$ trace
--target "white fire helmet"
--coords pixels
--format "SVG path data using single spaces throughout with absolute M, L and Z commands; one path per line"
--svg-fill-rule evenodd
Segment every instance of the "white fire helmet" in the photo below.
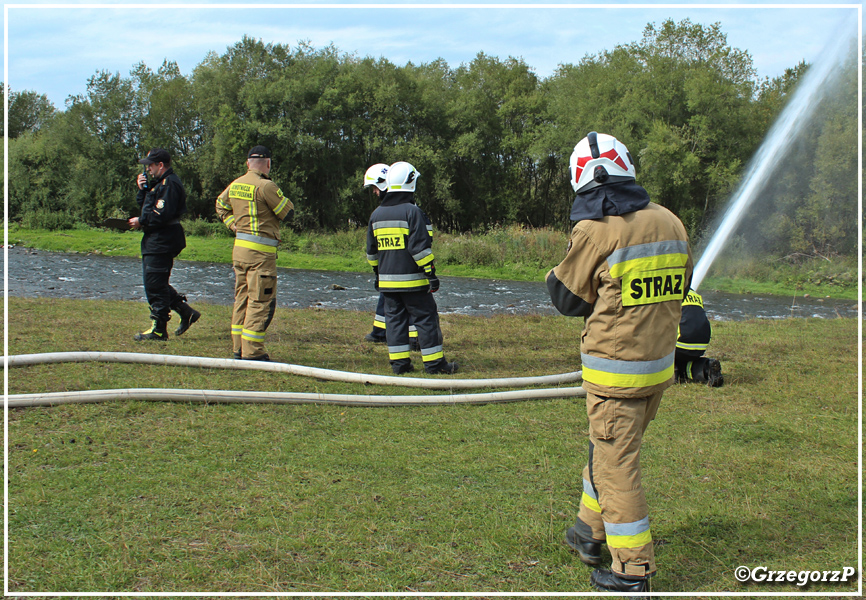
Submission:
M 391 165 L 387 177 L 387 188 L 389 192 L 403 191 L 410 192 L 415 192 L 416 182 L 420 174 L 410 163 L 400 161 Z
M 382 163 L 378 163 L 368 168 L 364 176 L 364 187 L 373 185 L 381 191 L 385 191 L 387 187 L 387 175 L 389 170 L 389 166 Z
M 587 191 L 602 184 L 635 179 L 635 167 L 632 158 L 625 145 L 612 136 L 591 132 L 576 145 L 570 159 L 570 166 L 571 184 L 575 192 Z

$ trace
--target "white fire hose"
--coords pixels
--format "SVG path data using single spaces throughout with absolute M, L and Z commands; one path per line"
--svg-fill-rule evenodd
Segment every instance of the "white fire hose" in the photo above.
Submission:
M 527 389 L 476 394 L 392 395 L 388 396 L 278 392 L 167 389 L 123 389 L 8 395 L 8 408 L 47 406 L 71 403 L 94 403 L 120 399 L 211 403 L 336 404 L 363 406 L 441 405 L 463 403 L 478 404 L 567 397 L 585 397 L 583 387 Z M 104 352 L 63 352 L 8 356 L 8 367 L 67 362 L 107 362 L 171 366 L 269 371 L 333 381 L 446 390 L 489 388 L 510 388 L 541 385 L 556 386 L 582 381 L 582 371 L 547 376 L 485 379 L 436 379 L 362 374 L 282 363 L 138 353 Z

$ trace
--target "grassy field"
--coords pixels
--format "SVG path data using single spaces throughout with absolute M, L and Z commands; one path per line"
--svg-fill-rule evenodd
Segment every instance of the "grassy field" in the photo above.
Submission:
M 369 408 L 321 404 L 284 405 L 118 402 L 18 409 L 8 411 L 9 487 L 8 593 L 114 592 L 453 593 L 533 593 L 590 592 L 589 572 L 560 541 L 577 513 L 586 448 L 586 418 L 582 398 L 504 404 Z M 856 320 L 794 320 L 715 323 L 710 355 L 721 359 L 727 384 L 715 389 L 693 384 L 671 387 L 644 444 L 643 468 L 659 568 L 655 592 L 803 592 L 794 584 L 743 585 L 733 578 L 738 565 L 789 570 L 823 570 L 857 565 L 858 390 Z M 131 336 L 146 325 L 146 308 L 140 303 L 9 298 L 9 354 L 89 350 L 229 357 L 229 307 L 203 305 L 203 318 L 187 334 L 164 345 L 139 345 Z M 446 314 L 442 319 L 446 356 L 462 364 L 461 376 L 472 378 L 552 374 L 579 369 L 578 335 L 583 319 L 535 316 L 470 317 Z M 44 365 L 9 369 L 9 394 L 143 387 L 377 394 L 419 393 L 423 391 L 337 383 L 291 376 L 225 370 L 90 363 Z M 280 309 L 268 333 L 268 351 L 280 361 L 334 369 L 390 375 L 385 347 L 364 342 L 373 315 L 359 312 Z M 856 584 L 811 583 L 807 593 L 854 592 Z
M 510 226 L 479 234 L 454 235 L 437 232 L 434 246 L 438 275 L 526 281 L 543 281 L 547 271 L 562 260 L 567 242 L 566 234 L 560 231 Z M 751 255 L 740 242 L 719 257 L 701 285 L 701 289 L 735 293 L 751 293 L 790 296 L 808 294 L 812 296 L 857 299 L 858 265 L 855 257 L 801 257 L 789 260 Z M 364 228 L 327 234 L 313 233 L 298 234 L 285 227 L 282 233 L 278 265 L 285 268 L 369 272 L 364 253 L 366 232 Z M 9 243 L 51 251 L 93 253 L 114 256 L 139 256 L 141 232 L 120 232 L 89 227 L 60 231 L 25 229 L 12 223 L 9 232 Z M 188 243 L 180 258 L 186 260 L 231 263 L 232 239 L 223 225 L 199 220 L 185 223 Z

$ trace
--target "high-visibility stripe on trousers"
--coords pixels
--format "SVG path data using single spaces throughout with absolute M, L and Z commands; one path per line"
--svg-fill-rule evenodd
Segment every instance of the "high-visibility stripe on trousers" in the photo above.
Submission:
M 245 358 L 256 358 L 266 353 L 264 343 L 267 329 L 274 315 L 276 304 L 276 259 L 275 255 L 253 263 L 234 261 L 233 265 L 236 277 L 235 300 L 232 318 L 232 331 L 233 351 L 240 354 Z
M 439 324 L 438 309 L 432 294 L 426 291 L 420 292 L 382 292 L 385 299 L 385 314 L 387 325 L 385 332 L 392 369 L 396 372 L 402 367 L 411 363 L 410 356 L 409 321 L 413 321 L 418 333 L 418 341 L 421 348 L 422 358 L 425 369 L 434 371 L 446 363 L 442 346 L 442 336 Z
M 586 402 L 589 425 L 589 458 L 583 472 L 583 486 L 578 519 L 590 528 L 594 539 L 606 541 L 612 557 L 612 570 L 621 575 L 642 576 L 656 571 L 648 508 L 641 481 L 640 451 L 645 430 L 657 412 L 662 396 L 662 391 L 644 398 L 607 398 L 588 393 Z

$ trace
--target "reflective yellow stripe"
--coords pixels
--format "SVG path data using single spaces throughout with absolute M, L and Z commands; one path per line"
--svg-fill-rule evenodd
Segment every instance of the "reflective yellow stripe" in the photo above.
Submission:
M 402 281 L 383 281 L 380 277 L 379 288 L 394 289 L 409 289 L 423 287 L 429 285 L 429 281 L 425 279 L 420 280 Z
M 686 343 L 678 341 L 676 344 L 676 347 L 683 350 L 690 350 L 695 351 L 706 350 L 708 347 L 708 343 Z
M 606 540 L 609 547 L 616 548 L 637 548 L 652 543 L 652 538 L 650 530 L 645 531 L 635 535 L 607 535 Z
M 589 382 L 612 387 L 646 387 L 656 385 L 664 382 L 672 378 L 674 370 L 673 363 L 662 371 L 656 373 L 640 374 L 627 374 L 606 372 L 588 368 L 584 365 L 582 373 L 584 379 Z
M 638 271 L 652 271 L 662 269 L 677 267 L 685 267 L 688 260 L 688 255 L 677 253 L 675 254 L 664 254 L 646 257 L 636 258 L 617 263 L 611 267 L 610 272 L 611 277 L 618 278 L 629 272 Z
M 434 256 L 432 253 L 418 261 L 416 263 L 418 266 L 423 267 L 428 264 L 432 262 L 434 260 Z
M 581 499 L 582 502 L 586 507 L 595 512 L 601 513 L 601 509 L 599 504 L 597 500 L 593 498 L 584 492 Z
M 410 352 L 406 351 L 408 352 L 401 352 L 393 353 L 389 352 L 389 359 L 392 360 L 397 360 L 405 358 L 410 358 Z
M 265 332 L 259 332 L 243 329 L 242 332 L 242 339 L 250 341 L 264 341 L 265 337 Z
M 230 215 L 225 219 L 224 224 L 228 227 L 236 220 L 234 216 L 235 215 Z
M 409 229 L 401 227 L 383 227 L 379 228 L 374 228 L 374 234 L 376 237 L 390 235 L 409 235 Z
M 275 247 L 257 243 L 245 240 L 235 239 L 235 245 L 238 246 L 255 250 L 262 252 L 269 253 L 277 253 L 277 248 Z
M 232 325 L 231 328 L 231 334 L 234 335 L 241 335 L 242 333 L 242 326 L 240 325 Z
M 444 352 L 440 351 L 432 354 L 426 355 L 422 355 L 422 362 L 428 362 L 444 358 Z

